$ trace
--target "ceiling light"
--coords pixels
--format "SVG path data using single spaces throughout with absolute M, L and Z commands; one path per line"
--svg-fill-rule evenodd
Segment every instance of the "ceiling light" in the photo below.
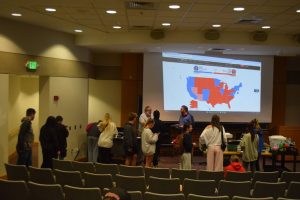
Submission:
M 243 11 L 246 9 L 243 7 L 236 7 L 234 8 L 233 9 L 233 10 L 238 12 Z
M 81 29 L 76 29 L 73 31 L 79 33 L 83 32 Z
M 221 25 L 219 24 L 213 24 L 212 27 L 217 28 L 221 27 Z
M 51 12 L 56 12 L 56 9 L 54 8 L 45 8 L 46 11 Z
M 270 29 L 272 27 L 270 26 L 263 26 L 260 28 L 265 29 Z
M 119 26 L 113 26 L 114 29 L 121 29 L 123 27 Z
M 17 17 L 19 17 L 23 15 L 20 13 L 13 13 L 10 15 Z
M 298 13 L 300 13 L 300 9 L 299 9 L 295 11 Z
M 106 10 L 106 13 L 109 14 L 116 14 L 118 12 L 115 10 Z
M 176 4 L 173 4 L 169 5 L 169 8 L 172 9 L 179 9 L 180 7 L 181 6 Z
M 171 23 L 162 23 L 162 26 L 171 26 Z

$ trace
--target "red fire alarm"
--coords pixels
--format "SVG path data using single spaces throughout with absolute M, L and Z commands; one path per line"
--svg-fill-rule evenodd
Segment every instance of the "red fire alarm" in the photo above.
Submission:
M 59 100 L 59 96 L 54 96 L 53 100 L 57 102 Z

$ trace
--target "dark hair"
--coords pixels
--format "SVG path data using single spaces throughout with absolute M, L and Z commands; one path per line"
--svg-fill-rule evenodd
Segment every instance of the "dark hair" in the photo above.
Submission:
M 137 113 L 134 112 L 130 112 L 128 115 L 128 120 L 131 121 L 135 119 L 136 117 L 137 119 Z
M 255 138 L 255 131 L 254 131 L 256 127 L 256 125 L 257 124 L 253 123 L 253 119 L 249 124 L 249 127 L 248 125 L 249 129 L 248 127 L 249 131 L 251 135 L 251 141 L 253 142 Z
M 160 112 L 157 110 L 156 109 L 153 113 L 154 120 L 155 119 L 159 119 L 160 117 Z
M 35 109 L 31 108 L 28 108 L 26 111 L 26 116 L 30 116 L 35 114 L 36 113 Z
M 63 121 L 63 117 L 59 115 L 56 117 L 56 122 L 60 122 Z
M 185 123 L 183 126 L 183 131 L 184 133 L 189 129 L 192 124 L 190 123 Z
M 211 125 L 214 127 L 218 128 L 219 131 L 222 131 L 222 127 L 220 123 L 220 117 L 217 115 L 213 115 L 211 121 Z
M 188 107 L 186 105 L 182 105 L 181 108 L 183 108 L 187 113 L 188 111 Z
M 118 198 L 121 200 L 131 200 L 131 198 L 127 191 L 125 189 L 117 187 L 114 187 L 110 189 L 107 193 L 107 194 L 112 193 L 120 197 Z M 115 198 L 108 196 L 105 195 L 104 200 L 114 200 Z
M 46 121 L 46 124 L 44 125 L 49 126 L 54 126 L 56 124 L 56 120 L 54 116 L 49 116 Z

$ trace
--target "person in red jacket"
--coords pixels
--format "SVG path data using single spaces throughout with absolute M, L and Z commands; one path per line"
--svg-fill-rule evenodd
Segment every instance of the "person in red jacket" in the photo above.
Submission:
M 245 169 L 240 162 L 240 160 L 238 156 L 234 155 L 233 154 L 230 158 L 230 163 L 231 161 L 230 165 L 226 166 L 224 169 L 224 177 L 228 176 L 227 175 L 227 171 L 241 172 L 245 172 L 246 171 Z

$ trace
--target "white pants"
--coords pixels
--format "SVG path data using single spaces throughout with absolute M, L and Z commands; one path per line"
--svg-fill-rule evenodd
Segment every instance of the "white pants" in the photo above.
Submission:
M 208 146 L 207 153 L 207 170 L 210 171 L 223 171 L 223 151 L 221 150 L 221 146 Z
M 180 169 L 192 169 L 191 160 L 191 153 L 183 153 L 180 157 Z

